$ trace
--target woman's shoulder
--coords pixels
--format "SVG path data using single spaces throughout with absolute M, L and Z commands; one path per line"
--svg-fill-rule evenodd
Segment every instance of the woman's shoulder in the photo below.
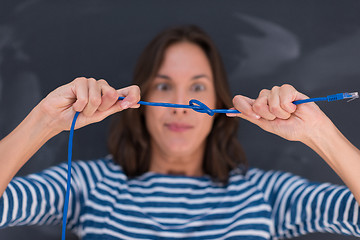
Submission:
M 272 169 L 270 170 L 266 170 L 254 167 L 250 167 L 246 173 L 246 177 L 249 179 L 263 178 L 267 178 L 276 176 L 279 177 L 283 176 L 292 177 L 297 177 L 297 176 L 289 172 L 288 172 L 281 170 Z
M 108 155 L 108 156 L 102 158 L 90 160 L 77 160 L 72 163 L 73 174 L 78 175 L 80 175 L 90 177 L 98 179 L 101 179 L 105 177 L 115 178 L 125 180 L 126 178 L 125 174 L 124 174 L 121 166 L 113 161 L 112 155 Z M 64 163 L 59 166 L 66 167 L 67 170 L 67 165 L 68 164 Z
M 230 175 L 231 175 L 231 178 L 236 179 L 244 179 L 245 181 L 249 181 L 255 184 L 258 184 L 266 182 L 270 180 L 270 179 L 274 180 L 275 179 L 280 180 L 278 179 L 282 179 L 305 180 L 300 177 L 292 173 L 280 170 L 266 170 L 255 167 L 251 167 L 247 169 L 246 168 L 246 172 L 243 168 L 233 170 Z
M 73 166 L 77 166 L 77 165 L 81 167 L 95 168 L 105 169 L 113 171 L 121 171 L 121 166 L 115 163 L 111 155 L 107 155 L 107 156 L 101 158 L 88 160 L 83 160 L 79 159 L 73 162 Z

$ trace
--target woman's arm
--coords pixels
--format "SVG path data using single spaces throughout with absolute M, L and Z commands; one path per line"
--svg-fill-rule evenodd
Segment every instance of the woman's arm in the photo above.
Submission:
M 81 112 L 76 123 L 75 128 L 79 128 L 92 123 L 98 122 L 110 115 L 130 107 L 135 108 L 140 106 L 136 103 L 140 100 L 140 89 L 136 86 L 132 86 L 117 90 L 109 86 L 105 80 L 96 81 L 95 79 L 80 77 L 69 83 L 54 90 L 35 107 L 16 129 L 0 141 L 0 197 L 9 183 L 18 171 L 42 145 L 51 138 L 61 132 L 70 129 L 71 123 L 76 111 Z M 119 96 L 126 97 L 122 102 L 118 101 Z
M 341 178 L 351 191 L 359 204 L 360 204 L 360 151 L 352 144 L 348 140 L 335 126 L 331 121 L 328 124 L 320 129 L 314 129 L 314 134 L 307 140 L 303 142 L 312 149 L 322 157 Z
M 286 84 L 280 87 L 274 87 L 270 90 L 262 90 L 257 99 L 252 99 L 239 95 L 234 97 L 233 102 L 236 109 L 243 113 L 241 114 L 226 114 L 229 116 L 238 116 L 248 120 L 265 130 L 291 141 L 298 141 L 302 142 L 311 148 L 316 152 L 331 166 L 353 193 L 358 203 L 360 203 L 360 151 L 349 142 L 334 125 L 331 121 L 320 109 L 315 103 L 307 103 L 298 105 L 294 105 L 292 101 L 309 98 L 290 85 Z
M 34 108 L 31 112 L 10 134 L 0 141 L 0 196 L 3 194 L 8 184 L 18 171 L 31 157 L 34 154 L 51 138 L 56 135 L 56 132 L 51 129 L 48 125 L 48 121 L 43 117 L 38 108 Z
M 274 239 L 288 239 L 314 232 L 325 232 L 349 235 L 360 237 L 360 209 L 358 204 L 350 190 L 345 186 L 339 186 L 327 183 L 321 183 L 311 182 L 301 177 L 284 172 L 278 171 L 264 171 L 253 168 L 246 173 L 248 178 L 263 194 L 264 200 L 271 206 L 272 218 L 274 224 L 271 232 Z

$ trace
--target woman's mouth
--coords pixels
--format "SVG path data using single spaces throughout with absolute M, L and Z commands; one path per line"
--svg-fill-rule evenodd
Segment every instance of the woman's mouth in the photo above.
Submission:
M 188 124 L 180 123 L 166 123 L 164 124 L 166 128 L 167 128 L 171 131 L 176 132 L 183 132 L 192 128 L 193 128 L 193 126 Z

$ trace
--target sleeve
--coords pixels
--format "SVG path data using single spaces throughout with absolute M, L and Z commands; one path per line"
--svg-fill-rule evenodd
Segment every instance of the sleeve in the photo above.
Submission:
M 67 164 L 64 163 L 36 174 L 29 175 L 26 177 L 15 177 L 10 183 L 0 199 L 0 228 L 18 225 L 50 225 L 61 224 L 63 215 L 63 210 L 66 192 Z M 97 180 L 102 177 L 101 169 L 96 163 L 92 162 L 79 161 L 72 164 L 72 174 L 69 204 L 67 219 L 67 228 L 76 232 L 79 227 L 79 217 L 81 214 L 82 208 L 90 190 L 93 188 Z
M 274 222 L 272 232 L 275 238 L 289 238 L 313 232 L 326 232 L 356 236 L 360 237 L 360 210 L 359 206 L 350 190 L 345 186 L 339 186 L 326 183 L 321 184 L 310 182 L 300 177 L 287 173 L 276 171 L 263 172 L 263 171 L 252 169 L 249 173 L 251 181 L 258 186 L 264 194 L 264 198 L 272 206 L 272 218 Z

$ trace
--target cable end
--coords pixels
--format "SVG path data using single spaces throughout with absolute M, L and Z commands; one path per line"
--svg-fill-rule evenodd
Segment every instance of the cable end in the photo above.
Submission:
M 357 98 L 359 98 L 359 96 L 358 92 L 354 92 L 352 93 L 337 93 L 339 94 L 330 95 L 326 97 L 327 101 L 335 101 L 345 99 L 349 99 L 348 102 L 353 100 Z
M 359 93 L 357 92 L 354 92 L 350 93 L 344 93 L 344 99 L 350 99 L 346 102 L 349 102 L 355 99 L 359 98 Z

